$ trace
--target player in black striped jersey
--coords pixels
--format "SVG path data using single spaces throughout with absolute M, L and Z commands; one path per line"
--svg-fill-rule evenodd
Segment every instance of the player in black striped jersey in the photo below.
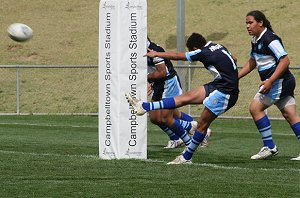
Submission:
M 222 45 L 211 42 L 207 42 L 205 38 L 201 34 L 193 33 L 188 39 L 186 45 L 189 51 L 190 52 L 163 52 L 151 50 L 145 55 L 152 58 L 159 57 L 174 60 L 178 60 L 199 61 L 203 63 L 205 68 L 213 74 L 213 80 L 206 84 L 197 87 L 192 90 L 175 97 L 164 98 L 163 100 L 151 102 L 144 102 L 134 98 L 128 93 L 126 95 L 128 101 L 133 107 L 137 115 L 142 115 L 146 113 L 160 109 L 172 109 L 190 104 L 204 104 L 204 108 L 200 115 L 199 122 L 194 134 L 191 142 L 181 154 L 168 164 L 188 164 L 192 163 L 192 157 L 194 153 L 205 138 L 209 126 L 216 118 L 234 106 L 237 101 L 239 92 L 238 85 L 238 72 L 236 64 L 236 60 L 227 49 L 227 48 Z M 179 124 L 173 121 L 171 127 L 176 128 Z
M 150 121 L 158 126 L 168 135 L 170 139 L 165 147 L 166 148 L 175 148 L 184 143 L 186 145 L 190 144 L 191 140 L 188 133 L 193 133 L 197 125 L 197 121 L 193 121 L 193 118 L 187 114 L 181 112 L 177 109 L 163 109 L 149 112 Z M 180 82 L 179 77 L 176 72 L 171 61 L 169 59 L 157 57 L 152 58 L 148 57 L 147 60 L 148 69 L 148 73 L 147 77 L 151 90 L 152 97 L 152 101 L 158 101 L 164 98 L 170 97 L 174 97 L 182 94 L 182 91 Z M 148 38 L 147 42 L 147 46 L 148 50 L 153 50 L 157 51 L 164 52 L 164 49 L 160 46 L 153 42 Z M 174 118 L 180 125 L 176 128 L 172 128 L 170 124 Z M 207 144 L 207 138 L 205 143 Z

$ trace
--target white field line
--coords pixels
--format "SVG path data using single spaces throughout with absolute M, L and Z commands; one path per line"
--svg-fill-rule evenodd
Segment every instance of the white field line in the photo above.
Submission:
M 300 169 L 293 168 L 287 169 L 278 169 L 270 168 L 272 169 L 264 168 L 252 168 L 254 169 L 249 168 L 234 166 L 228 166 L 220 165 L 209 163 L 194 163 L 190 165 L 187 166 L 198 166 L 212 168 L 216 169 L 231 170 L 251 170 L 270 171 L 277 171 L 296 172 L 300 172 Z M 24 152 L 14 151 L 10 151 L 0 150 L 0 153 L 7 154 L 11 154 L 39 156 L 45 156 L 64 157 L 84 158 L 90 158 L 100 160 L 99 156 L 97 155 L 66 155 L 60 154 L 42 153 Z M 146 160 L 140 160 L 143 161 L 151 163 L 161 163 L 165 164 L 168 162 L 167 161 L 148 159 L 144 159 Z M 295 163 L 298 163 L 296 160 Z
M 23 155 L 40 156 L 45 156 L 62 157 L 70 157 L 81 158 L 79 157 L 84 158 L 90 158 L 99 159 L 99 156 L 95 155 L 67 155 L 69 154 L 65 155 L 61 154 L 43 153 L 39 153 L 27 152 L 14 151 L 10 151 L 0 150 L 0 153 L 7 154 L 14 154 Z
M 197 166 L 208 167 L 217 169 L 234 170 L 254 170 L 271 171 L 283 171 L 300 172 L 300 169 L 290 168 L 292 169 L 277 169 L 271 168 L 273 169 L 263 168 L 252 168 L 254 169 L 249 168 L 234 166 L 227 166 L 214 164 L 208 163 L 192 163 L 191 165 Z M 156 160 L 148 159 L 144 161 L 155 163 L 167 163 L 166 161 L 162 161 Z M 297 163 L 296 160 L 295 162 Z M 172 166 L 171 164 L 170 166 Z M 189 164 L 188 166 L 190 166 Z

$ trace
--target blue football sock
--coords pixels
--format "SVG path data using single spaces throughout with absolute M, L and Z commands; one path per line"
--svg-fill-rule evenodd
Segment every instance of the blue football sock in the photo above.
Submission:
M 186 146 L 190 144 L 191 140 L 187 133 L 180 124 L 179 121 L 174 119 L 174 121 L 173 125 L 169 127 L 174 133 L 182 139 Z
M 293 124 L 291 127 L 295 134 L 298 140 L 300 140 L 300 122 Z
M 183 154 L 183 156 L 186 160 L 190 160 L 191 159 L 193 154 L 196 150 L 205 137 L 206 134 L 204 134 L 200 132 L 197 130 L 196 130 L 192 138 L 192 140 L 190 144 L 186 150 Z
M 166 126 L 164 125 L 158 125 L 169 137 L 170 140 L 179 140 L 179 137 L 171 130 Z
M 275 145 L 272 138 L 271 125 L 269 120 L 266 114 L 265 116 L 260 119 L 256 121 L 255 122 L 256 125 L 262 137 L 262 138 L 264 145 L 271 149 L 272 149 L 276 146 Z
M 166 98 L 159 101 L 151 102 L 144 102 L 143 101 L 142 106 L 147 112 L 152 110 L 163 109 L 172 109 L 176 108 L 175 102 L 174 98 Z
M 189 121 L 189 122 L 193 121 L 193 118 L 189 115 L 183 112 L 181 112 L 181 116 L 180 119 L 182 120 Z
M 186 131 L 190 131 L 192 127 L 191 122 L 179 119 L 174 118 L 178 121 L 179 121 L 180 124 Z

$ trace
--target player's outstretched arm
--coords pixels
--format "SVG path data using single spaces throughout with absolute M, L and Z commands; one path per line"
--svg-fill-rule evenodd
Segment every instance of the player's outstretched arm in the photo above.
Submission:
M 158 57 L 165 58 L 173 60 L 187 60 L 185 53 L 186 52 L 157 52 L 153 50 L 151 50 L 144 56 L 153 57 L 151 58 L 155 57 Z

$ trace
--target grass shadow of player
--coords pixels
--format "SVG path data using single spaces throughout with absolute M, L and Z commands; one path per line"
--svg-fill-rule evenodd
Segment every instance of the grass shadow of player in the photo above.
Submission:
M 228 34 L 228 32 L 215 32 L 211 34 L 210 33 L 207 37 L 206 35 L 206 40 L 209 41 L 218 41 L 224 39 Z M 166 48 L 169 49 L 173 49 L 177 48 L 177 40 L 176 35 L 171 35 L 173 34 L 169 35 L 165 42 L 166 44 Z M 185 36 L 185 41 L 187 41 L 188 37 L 189 36 Z
M 207 41 L 214 41 L 212 42 L 216 41 L 219 41 L 225 38 L 228 34 L 228 32 L 215 32 L 211 34 L 206 37 Z

